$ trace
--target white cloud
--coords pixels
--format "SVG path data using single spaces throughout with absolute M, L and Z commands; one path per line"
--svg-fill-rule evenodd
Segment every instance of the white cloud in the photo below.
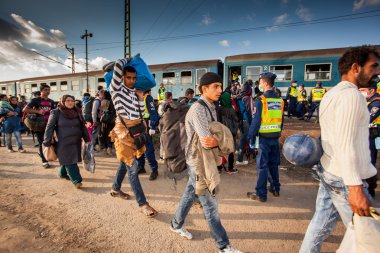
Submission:
M 303 5 L 299 5 L 297 9 L 296 8 L 296 13 L 299 18 L 300 18 L 304 21 L 311 21 L 313 17 L 313 16 L 309 8 L 304 7 Z
M 380 4 L 380 0 L 355 0 L 353 3 L 353 11 L 355 11 L 363 8 L 369 5 L 376 5 Z
M 218 42 L 220 46 L 225 47 L 229 47 L 230 45 L 228 40 L 222 40 Z
M 278 30 L 279 27 L 278 26 L 287 22 L 288 20 L 288 14 L 286 13 L 283 14 L 278 16 L 274 18 L 274 25 L 265 29 L 269 32 L 271 32 L 277 30 Z
M 208 26 L 213 23 L 215 23 L 215 20 L 211 18 L 209 14 L 204 14 L 202 20 L 200 24 L 203 26 Z
M 99 57 L 99 56 L 94 59 L 88 61 L 90 62 L 88 62 L 89 68 L 88 66 L 89 71 L 97 70 L 101 70 L 104 65 L 109 62 L 111 61 L 103 57 Z M 78 58 L 80 59 L 75 58 L 75 71 L 78 72 L 85 72 L 86 70 L 86 62 L 85 58 Z M 64 63 L 65 64 L 71 66 L 72 64 L 72 60 L 70 59 L 66 59 Z
M 245 47 L 249 47 L 251 45 L 251 41 L 249 40 L 245 40 L 241 42 L 241 46 L 242 45 Z

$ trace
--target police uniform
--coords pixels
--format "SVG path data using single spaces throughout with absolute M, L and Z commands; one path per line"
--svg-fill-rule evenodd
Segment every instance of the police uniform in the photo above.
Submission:
M 376 137 L 378 137 L 380 125 L 380 95 L 376 93 L 377 94 L 375 94 L 369 98 L 367 98 L 367 101 L 368 109 L 370 113 L 370 132 L 369 139 L 371 159 L 371 163 L 376 167 L 377 155 L 377 151 L 375 141 Z M 369 185 L 368 189 L 369 193 L 373 196 L 375 195 L 375 189 L 377 185 L 377 176 L 375 175 L 374 177 L 367 179 L 367 181 Z M 373 87 L 376 88 L 378 87 Z
M 302 89 L 304 90 L 298 92 L 297 101 L 296 114 L 297 112 L 297 118 L 301 120 L 304 120 L 304 110 L 307 100 L 307 93 L 305 89 Z
M 157 125 L 158 125 L 159 117 L 157 112 L 154 106 L 154 101 L 152 96 L 148 94 L 145 94 L 144 97 L 145 111 L 143 117 L 147 125 L 148 129 L 155 130 Z M 152 138 L 148 133 L 146 143 L 146 150 L 144 154 L 139 158 L 138 159 L 138 166 L 140 171 L 145 165 L 145 159 L 146 157 L 148 161 L 151 168 L 152 172 L 157 172 L 158 168 L 158 164 L 155 155 L 155 151 L 152 140 Z
M 165 97 L 165 89 L 164 87 L 160 87 L 158 91 L 158 102 L 164 101 Z
M 296 109 L 298 95 L 298 91 L 297 86 L 289 86 L 288 90 L 287 91 L 286 100 L 289 100 L 288 107 L 288 117 L 292 117 L 290 116 L 295 113 Z M 295 83 L 297 83 L 297 81 L 292 82 Z
M 271 178 L 270 183 L 270 192 L 272 192 L 274 196 L 279 196 L 280 188 L 278 165 L 280 164 L 280 157 L 279 140 L 283 126 L 283 119 L 284 103 L 282 99 L 277 96 L 273 90 L 267 90 L 256 101 L 255 106 L 256 110 L 253 115 L 247 138 L 251 144 L 259 135 L 259 147 L 258 154 L 256 158 L 258 175 L 256 187 L 256 193 L 248 192 L 247 196 L 253 199 L 259 200 L 263 202 L 267 201 L 267 184 L 268 178 Z M 269 72 L 260 74 L 260 78 L 266 78 L 275 79 L 276 75 Z
M 316 87 L 311 90 L 309 98 L 309 102 L 311 103 L 311 107 L 310 107 L 307 119 L 309 121 L 311 118 L 315 110 L 317 110 L 317 121 L 319 121 L 319 106 L 322 99 L 326 92 L 326 89 L 322 87 L 321 81 L 316 83 L 320 85 L 320 87 Z

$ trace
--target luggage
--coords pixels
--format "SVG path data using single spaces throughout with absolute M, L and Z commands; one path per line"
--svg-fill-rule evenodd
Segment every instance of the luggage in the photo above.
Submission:
M 94 150 L 94 146 L 90 143 L 85 143 L 83 144 L 82 153 L 82 158 L 83 168 L 88 171 L 92 173 L 96 172 L 95 171 L 95 165 Z

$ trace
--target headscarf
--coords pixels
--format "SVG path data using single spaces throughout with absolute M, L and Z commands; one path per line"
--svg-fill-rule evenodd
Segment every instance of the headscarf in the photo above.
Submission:
M 11 100 L 15 98 L 17 99 L 17 97 L 15 96 L 11 96 L 9 99 L 9 104 L 12 106 L 13 110 L 16 110 L 18 106 L 18 103 L 15 104 L 11 103 Z
M 224 106 L 228 108 L 232 108 L 231 95 L 230 93 L 226 92 L 225 92 L 221 95 L 220 100 L 220 102 L 222 106 Z
M 73 119 L 78 118 L 82 121 L 83 121 L 80 110 L 77 107 L 76 108 L 74 103 L 74 107 L 70 109 L 65 106 L 64 104 L 66 100 L 66 99 L 71 98 L 75 101 L 75 97 L 70 95 L 64 95 L 60 100 L 59 105 L 58 103 L 58 108 L 60 112 L 65 118 L 69 119 Z
M 0 107 L 9 109 L 13 111 L 14 110 L 10 103 L 7 101 L 0 101 Z

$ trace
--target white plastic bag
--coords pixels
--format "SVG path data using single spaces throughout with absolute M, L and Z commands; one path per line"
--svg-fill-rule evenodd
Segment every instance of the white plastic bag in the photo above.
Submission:
M 354 227 L 352 222 L 350 222 L 347 227 L 344 237 L 340 245 L 340 246 L 336 252 L 337 253 L 356 253 L 356 244 Z
M 84 169 L 92 173 L 96 172 L 95 171 L 95 164 L 94 151 L 94 147 L 90 143 L 86 144 L 87 143 L 83 144 L 82 156 L 82 160 Z
M 370 217 L 360 216 L 354 213 L 353 222 L 355 231 L 356 247 L 356 251 L 362 253 L 371 253 L 380 252 L 380 220 L 375 219 L 376 215 L 376 210 L 372 208 Z

